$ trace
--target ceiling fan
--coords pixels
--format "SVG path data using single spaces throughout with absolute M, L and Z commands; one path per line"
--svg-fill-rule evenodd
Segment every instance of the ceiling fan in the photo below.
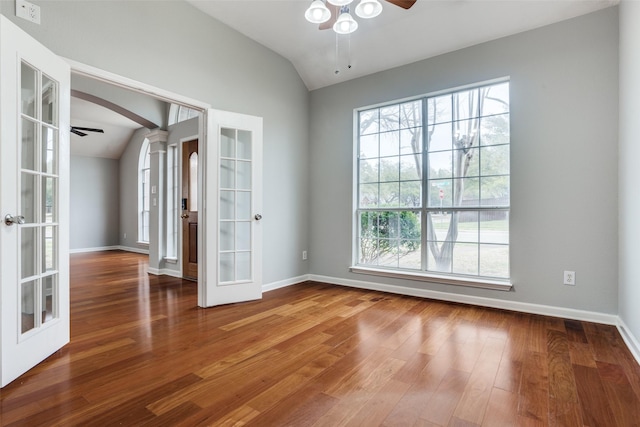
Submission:
M 71 125 L 70 132 L 82 137 L 89 135 L 88 134 L 84 132 L 89 132 L 104 133 L 103 129 L 92 128 L 80 127 L 72 126 Z
M 332 16 L 327 21 L 319 24 L 319 29 L 324 30 L 333 28 L 341 12 L 342 6 L 337 5 L 327 2 L 326 5 L 330 12 Z M 415 4 L 417 0 L 384 0 L 387 2 L 407 10 L 411 8 Z M 345 3 L 343 0 L 339 3 Z

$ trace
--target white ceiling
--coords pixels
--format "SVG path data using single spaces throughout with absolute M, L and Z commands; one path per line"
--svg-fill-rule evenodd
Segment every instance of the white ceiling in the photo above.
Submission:
M 104 133 L 85 132 L 88 136 L 82 137 L 71 133 L 71 154 L 79 156 L 96 157 L 115 159 L 119 159 L 126 146 L 130 140 L 134 131 L 142 127 L 141 125 L 123 116 L 108 109 L 88 101 L 71 97 L 71 125 L 74 126 L 103 129 Z
M 304 13 L 311 0 L 185 0 L 204 12 L 278 53 L 291 61 L 308 88 L 312 90 L 484 42 L 578 16 L 617 4 L 619 0 L 420 0 L 409 10 L 405 10 L 381 0 L 383 11 L 380 16 L 366 21 L 354 16 L 361 26 L 352 36 L 341 36 L 338 45 L 340 53 L 338 65 L 340 72 L 336 75 L 336 36 L 332 30 L 320 30 L 305 20 Z M 350 62 L 347 54 L 350 43 Z M 349 61 L 353 67 L 347 69 Z

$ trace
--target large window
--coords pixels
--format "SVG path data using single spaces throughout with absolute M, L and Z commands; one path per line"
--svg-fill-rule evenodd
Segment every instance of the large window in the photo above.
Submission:
M 150 147 L 149 140 L 145 138 L 140 151 L 139 160 L 138 196 L 138 243 L 149 243 L 150 198 Z
M 479 86 L 358 111 L 357 204 L 357 240 L 355 255 L 357 266 L 379 269 L 470 276 L 489 279 L 509 279 L 510 148 L 509 109 L 509 81 Z

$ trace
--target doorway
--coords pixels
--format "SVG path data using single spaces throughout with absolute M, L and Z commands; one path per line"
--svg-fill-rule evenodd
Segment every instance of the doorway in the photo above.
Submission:
M 197 281 L 198 277 L 198 213 L 199 209 L 198 202 L 198 170 L 199 166 L 198 149 L 198 139 L 187 141 L 182 143 L 182 167 L 181 204 L 182 212 L 181 216 L 182 228 L 182 264 L 183 278 Z

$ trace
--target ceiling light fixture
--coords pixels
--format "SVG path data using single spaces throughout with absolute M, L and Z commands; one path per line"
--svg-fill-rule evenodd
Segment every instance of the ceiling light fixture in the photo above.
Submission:
M 340 8 L 338 19 L 334 15 L 335 22 L 332 27 L 337 34 L 349 34 L 357 30 L 358 24 L 349 12 L 349 6 L 354 0 L 313 0 L 311 4 L 305 13 L 305 17 L 310 23 L 321 24 L 326 22 L 332 18 L 332 13 L 325 3 L 325 1 L 329 4 Z M 382 4 L 377 0 L 361 0 L 355 9 L 356 15 L 361 18 L 368 19 L 378 16 L 382 11 Z

